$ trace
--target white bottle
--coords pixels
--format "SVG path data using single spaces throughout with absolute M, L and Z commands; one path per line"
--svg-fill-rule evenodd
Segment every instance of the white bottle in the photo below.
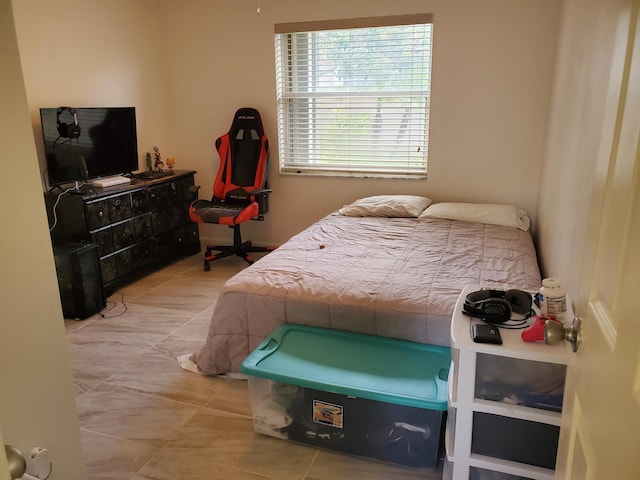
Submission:
M 557 320 L 561 322 L 565 322 L 565 316 L 567 308 L 566 303 L 566 293 L 559 278 L 546 278 L 542 280 L 542 286 L 539 291 L 540 297 L 540 307 L 541 315 L 546 316 L 554 315 Z

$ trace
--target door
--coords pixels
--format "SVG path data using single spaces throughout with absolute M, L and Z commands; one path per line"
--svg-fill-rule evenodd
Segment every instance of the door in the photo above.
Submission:
M 574 305 L 576 316 L 582 319 L 581 343 L 579 351 L 573 355 L 569 366 L 565 400 L 566 410 L 561 431 L 556 479 L 640 479 L 640 184 L 639 180 L 640 160 L 640 27 L 639 0 L 627 1 L 625 8 L 621 9 L 616 55 L 620 57 L 618 85 L 612 85 L 616 98 L 610 104 L 610 120 L 615 123 L 614 133 L 601 147 L 603 161 L 598 166 L 589 223 L 578 296 Z

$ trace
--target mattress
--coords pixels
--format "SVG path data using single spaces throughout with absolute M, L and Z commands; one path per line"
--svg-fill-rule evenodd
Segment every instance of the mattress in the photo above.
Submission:
M 446 346 L 450 345 L 450 320 L 458 295 L 467 284 L 473 283 L 502 288 L 513 288 L 536 291 L 541 282 L 536 253 L 530 233 L 513 227 L 443 219 L 421 218 L 351 217 L 332 214 L 320 220 L 226 282 L 215 306 L 205 344 L 189 357 L 203 374 L 211 375 L 240 371 L 240 363 L 277 326 L 288 323 L 329 328 L 395 338 L 427 344 Z

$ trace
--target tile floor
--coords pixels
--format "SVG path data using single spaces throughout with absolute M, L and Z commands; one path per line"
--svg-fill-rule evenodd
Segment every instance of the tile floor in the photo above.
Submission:
M 175 357 L 195 350 L 202 345 L 218 294 L 225 280 L 247 265 L 239 258 L 228 258 L 212 265 L 212 272 L 203 272 L 200 254 L 179 261 L 120 290 L 110 297 L 108 307 L 101 313 L 82 321 L 64 320 L 70 351 L 88 480 L 200 480 L 215 479 L 238 480 L 346 480 L 360 477 L 369 480 L 386 480 L 441 479 L 442 473 L 401 467 L 339 454 L 257 434 L 253 431 L 247 381 L 203 376 L 180 369 Z

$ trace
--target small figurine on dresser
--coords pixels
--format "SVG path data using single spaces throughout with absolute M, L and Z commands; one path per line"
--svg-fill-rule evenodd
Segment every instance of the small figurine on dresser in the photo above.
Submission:
M 168 157 L 166 160 L 166 165 L 169 171 L 173 171 L 175 165 L 175 161 L 174 157 Z
M 147 171 L 150 172 L 153 170 L 152 162 L 151 160 L 151 156 L 150 152 L 146 152 L 145 158 L 146 162 Z
M 164 165 L 164 164 L 161 159 L 161 155 L 157 146 L 153 147 L 155 162 L 154 164 L 156 171 L 161 172 L 163 171 Z

